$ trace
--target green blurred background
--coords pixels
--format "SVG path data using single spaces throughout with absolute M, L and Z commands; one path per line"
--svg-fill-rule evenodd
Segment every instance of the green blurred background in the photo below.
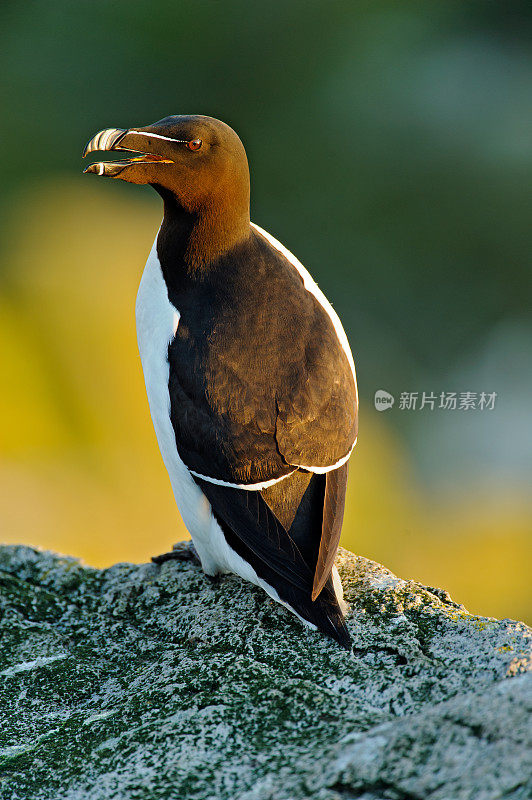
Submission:
M 81 147 L 99 128 L 144 125 L 172 113 L 202 113 L 222 118 L 236 129 L 246 145 L 252 172 L 252 217 L 294 251 L 313 274 L 342 317 L 357 363 L 361 397 L 360 442 L 353 456 L 343 544 L 407 577 L 446 587 L 473 612 L 531 618 L 532 432 L 531 210 L 532 206 L 532 8 L 529 2 L 343 2 L 324 0 L 121 2 L 49 0 L 4 1 L 0 15 L 2 99 L 0 338 L 2 352 L 1 387 L 0 525 L 2 541 L 34 544 L 78 555 L 93 565 L 147 558 L 187 535 L 177 514 L 151 426 L 136 345 L 133 307 L 138 280 L 160 219 L 160 202 L 153 190 L 82 176 Z M 399 410 L 402 392 L 498 392 L 493 411 Z M 396 395 L 395 407 L 379 414 L 372 403 L 378 388 Z

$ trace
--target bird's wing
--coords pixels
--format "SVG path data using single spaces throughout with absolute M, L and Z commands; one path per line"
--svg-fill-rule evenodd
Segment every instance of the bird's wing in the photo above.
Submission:
M 354 372 L 331 315 L 316 296 L 309 291 L 300 273 L 267 241 L 257 235 L 240 272 L 233 262 L 218 270 L 219 282 L 214 274 L 207 288 L 203 285 L 174 302 L 180 313 L 179 327 L 168 349 L 170 414 L 179 455 L 195 478 L 229 489 L 247 489 L 248 503 L 260 502 L 251 498 L 300 469 L 318 473 L 333 472 L 345 463 L 356 440 L 357 398 Z M 327 476 L 321 537 L 322 546 L 314 589 L 323 585 L 336 550 L 341 523 L 346 481 Z M 260 526 L 243 521 L 250 508 L 238 512 L 238 535 L 253 549 L 260 548 Z M 254 509 L 255 520 L 260 520 L 264 509 Z
M 306 301 L 305 314 L 305 330 L 298 333 L 302 340 L 302 357 L 294 364 L 292 381 L 277 397 L 276 438 L 280 452 L 286 461 L 314 472 L 325 472 L 345 463 L 356 442 L 358 421 L 358 396 L 354 363 L 348 341 L 338 316 L 327 299 L 300 261 L 270 234 L 253 224 L 258 237 L 276 256 L 283 268 L 299 285 L 299 295 L 303 294 Z
M 218 269 L 207 288 L 202 284 L 175 301 L 180 315 L 179 324 L 168 350 L 170 409 L 179 454 L 189 469 L 201 476 L 235 488 L 248 487 L 260 489 L 300 468 L 319 473 L 334 469 L 347 459 L 356 440 L 358 403 L 354 370 L 347 340 L 342 344 L 331 307 L 325 308 L 319 297 L 309 291 L 299 271 L 264 239 L 257 237 L 252 250 L 246 254 L 254 269 L 245 262 L 239 272 L 233 263 Z
M 265 369 L 259 375 L 242 378 L 233 367 L 220 362 L 215 369 L 214 391 L 204 390 L 204 378 L 192 359 L 182 359 L 182 349 L 174 342 L 169 347 L 171 416 L 179 453 L 188 468 L 200 477 L 234 488 L 263 489 L 299 469 L 317 473 L 329 472 L 346 462 L 355 444 L 357 435 L 357 408 L 355 384 L 345 358 L 326 331 L 322 331 L 306 361 L 291 364 L 290 376 L 283 375 L 282 368 Z
M 330 352 L 334 353 L 335 342 L 327 336 L 328 331 L 315 340 L 314 349 L 308 360 L 312 367 L 309 380 L 295 385 L 292 392 L 278 400 L 278 413 L 276 429 L 276 439 L 279 451 L 286 462 L 316 473 L 326 473 L 320 546 L 314 574 L 312 600 L 317 598 L 330 575 L 339 543 L 344 511 L 347 482 L 347 460 L 355 444 L 357 436 L 358 408 L 354 377 L 345 354 L 337 348 L 335 357 L 330 358 Z
M 279 451 L 287 463 L 318 473 L 326 472 L 319 551 L 315 567 L 312 591 L 312 601 L 318 597 L 329 577 L 338 548 L 345 506 L 349 455 L 356 443 L 358 428 L 358 397 L 354 364 L 348 341 L 338 316 L 305 268 L 289 251 L 268 233 L 255 226 L 258 233 L 278 253 L 293 274 L 297 274 L 314 305 L 313 324 L 306 342 L 305 357 L 305 374 L 292 384 L 291 390 L 277 399 L 276 439 Z

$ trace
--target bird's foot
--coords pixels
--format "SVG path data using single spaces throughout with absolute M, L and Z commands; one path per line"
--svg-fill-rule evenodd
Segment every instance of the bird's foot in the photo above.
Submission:
M 195 562 L 201 566 L 201 561 L 192 541 L 182 541 L 173 545 L 172 551 L 152 557 L 152 562 L 159 565 L 171 560 L 190 560 Z

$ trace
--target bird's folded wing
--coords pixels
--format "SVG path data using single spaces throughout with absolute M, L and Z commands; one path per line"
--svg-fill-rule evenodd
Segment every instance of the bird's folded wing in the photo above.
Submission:
M 323 342 L 320 347 L 314 345 L 314 352 L 309 354 L 308 373 L 286 393 L 277 398 L 276 439 L 279 451 L 286 462 L 316 472 L 325 472 L 341 464 L 350 453 L 356 441 L 358 420 L 358 403 L 354 377 L 345 354 L 339 350 L 335 359 L 325 358 Z
M 351 370 L 346 359 L 336 358 L 336 374 L 328 374 L 329 366 L 317 364 L 315 371 L 317 386 L 307 388 L 306 384 L 301 385 L 294 395 L 279 402 L 276 435 L 279 451 L 287 462 L 317 473 L 326 472 L 325 492 L 322 516 L 322 528 L 318 558 L 315 569 L 312 591 L 312 601 L 318 597 L 330 575 L 339 544 L 345 504 L 348 465 L 347 460 L 356 442 L 358 421 L 358 408 L 356 388 Z M 320 394 L 319 386 L 324 387 Z
M 209 396 L 198 391 L 191 395 L 177 369 L 170 369 L 171 418 L 179 454 L 188 468 L 198 476 L 229 487 L 262 489 L 289 475 L 298 467 L 313 472 L 326 472 L 339 466 L 347 459 L 356 441 L 357 429 L 357 412 L 356 391 L 349 365 L 339 358 L 335 377 L 329 375 L 330 367 L 318 363 L 308 371 L 301 369 L 290 386 L 277 386 L 273 375 L 272 384 L 266 392 L 259 392 L 253 386 L 233 385 L 228 381 L 226 396 L 230 398 L 227 408 L 220 410 Z
M 212 276 L 209 292 L 200 284 L 188 307 L 179 305 L 184 299 L 175 300 L 183 314 L 168 352 L 170 409 L 179 454 L 190 471 L 238 489 L 244 485 L 259 489 L 290 474 L 297 466 L 320 473 L 336 467 L 349 455 L 357 435 L 357 395 L 352 362 L 330 313 L 306 286 L 297 269 L 263 238 L 257 237 L 242 266 L 232 262 Z

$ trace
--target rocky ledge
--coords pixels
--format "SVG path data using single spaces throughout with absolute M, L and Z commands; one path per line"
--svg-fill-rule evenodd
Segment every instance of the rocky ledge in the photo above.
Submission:
M 530 631 L 523 623 L 472 616 L 442 590 L 399 579 L 382 566 L 342 550 L 337 561 L 352 609 L 348 622 L 355 645 L 352 655 L 303 625 L 259 590 L 230 575 L 213 584 L 194 563 L 118 564 L 106 570 L 88 569 L 75 560 L 21 546 L 0 547 L 0 795 L 3 800 L 197 800 L 355 800 L 485 800 L 530 798 L 532 679 L 530 675 Z

